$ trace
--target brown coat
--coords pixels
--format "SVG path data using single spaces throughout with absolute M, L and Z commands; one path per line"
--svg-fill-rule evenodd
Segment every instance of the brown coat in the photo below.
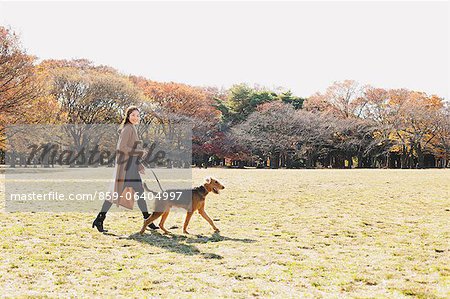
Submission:
M 144 151 L 140 149 L 137 149 L 137 145 L 135 145 L 136 142 L 140 142 L 137 132 L 136 126 L 127 123 L 121 131 L 116 149 L 116 165 L 114 177 L 114 187 L 113 192 L 119 196 L 122 194 L 126 170 L 126 165 L 128 160 L 130 156 L 137 156 L 142 155 Z M 140 170 L 145 169 L 143 165 L 139 163 L 138 169 Z

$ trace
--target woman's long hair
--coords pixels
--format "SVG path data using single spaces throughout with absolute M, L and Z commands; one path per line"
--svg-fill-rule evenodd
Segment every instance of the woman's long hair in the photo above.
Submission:
M 138 107 L 133 105 L 134 106 L 129 106 L 126 110 L 125 115 L 118 129 L 119 134 L 123 128 L 126 124 L 131 124 L 129 117 L 132 112 L 136 110 L 139 111 Z

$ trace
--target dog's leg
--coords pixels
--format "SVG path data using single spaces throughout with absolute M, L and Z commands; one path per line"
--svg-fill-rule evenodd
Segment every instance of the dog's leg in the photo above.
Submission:
M 200 215 L 209 223 L 216 232 L 219 232 L 219 230 L 215 225 L 213 221 L 208 215 L 204 209 L 204 207 L 201 207 L 199 210 Z
M 169 214 L 170 210 L 170 209 L 166 211 L 165 211 L 162 216 L 161 221 L 160 220 L 159 227 L 165 232 L 163 233 L 169 234 L 170 232 L 164 228 L 164 224 Z
M 158 218 L 164 213 L 162 212 L 153 212 L 151 216 L 145 220 L 142 228 L 140 232 L 141 235 L 145 232 L 146 228 L 148 225 L 149 224 Z
M 188 234 L 190 233 L 187 230 L 188 225 L 191 218 L 193 214 L 193 212 L 187 212 L 186 218 L 184 224 L 183 229 L 183 233 Z

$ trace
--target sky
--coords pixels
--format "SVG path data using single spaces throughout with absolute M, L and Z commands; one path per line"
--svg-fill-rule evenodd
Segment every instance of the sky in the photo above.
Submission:
M 63 59 L 86 58 L 97 64 L 109 65 L 123 73 L 143 76 L 152 80 L 168 82 L 172 81 L 200 86 L 214 86 L 227 88 L 237 83 L 259 84 L 273 89 L 280 87 L 291 90 L 296 96 L 307 97 L 318 91 L 322 92 L 333 82 L 349 79 L 382 88 L 404 88 L 423 91 L 449 99 L 449 5 L 448 1 L 434 2 L 255 2 L 49 2 L 0 2 L 0 25 L 7 26 L 19 33 L 24 49 L 42 59 Z

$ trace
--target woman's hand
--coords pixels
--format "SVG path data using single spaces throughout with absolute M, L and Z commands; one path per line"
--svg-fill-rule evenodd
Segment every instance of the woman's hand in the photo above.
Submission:
M 145 175 L 145 168 L 141 168 L 143 169 L 139 170 L 139 173 Z

